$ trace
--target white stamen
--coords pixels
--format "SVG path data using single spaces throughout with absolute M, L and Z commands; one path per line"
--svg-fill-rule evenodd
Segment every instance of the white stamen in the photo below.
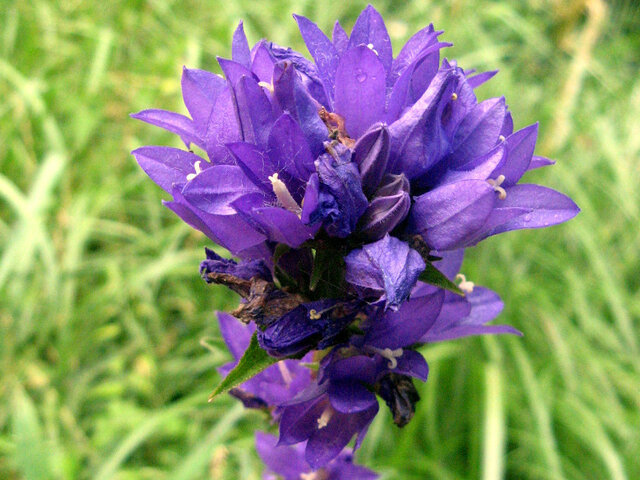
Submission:
M 474 289 L 475 284 L 471 281 L 468 281 L 464 275 L 460 273 L 456 275 L 455 279 L 461 281 L 458 285 L 460 289 L 461 290 L 466 293 L 472 293 Z
M 309 312 L 309 318 L 312 320 L 317 320 L 321 318 L 322 314 L 322 312 L 318 312 L 314 309 L 310 309 Z
M 487 181 L 499 195 L 498 196 L 499 199 L 502 200 L 506 199 L 507 194 L 506 190 L 502 187 L 500 185 L 504 182 L 505 178 L 505 176 L 504 175 L 500 175 L 495 179 L 488 179 Z
M 314 472 L 305 473 L 301 473 L 299 479 L 302 480 L 322 480 L 327 478 L 326 476 L 326 472 L 323 468 Z
M 302 210 L 295 200 L 291 195 L 286 186 L 278 177 L 278 173 L 275 173 L 267 178 L 271 181 L 273 190 L 280 204 L 286 209 L 294 213 L 299 217 L 300 217 Z
M 327 426 L 329 422 L 333 415 L 333 410 L 331 406 L 327 404 L 327 406 L 324 410 L 321 415 L 317 420 L 318 429 L 321 429 Z
M 505 136 L 501 135 L 499 135 L 499 140 L 500 142 L 504 142 L 505 140 Z
M 268 82 L 263 81 L 259 81 L 261 82 L 258 82 L 258 85 L 266 89 L 271 93 L 273 94 L 274 92 L 274 88 L 273 84 Z
M 458 97 L 457 93 L 453 92 L 455 93 L 452 93 L 451 98 L 452 101 L 456 101 L 458 98 Z
M 403 349 L 401 348 L 395 349 L 393 350 L 389 348 L 381 349 L 374 347 L 367 347 L 376 353 L 389 360 L 388 365 L 389 369 L 395 369 L 398 364 L 397 359 L 403 355 Z
M 292 380 L 292 378 L 291 374 L 284 361 L 278 361 L 277 364 L 279 370 L 287 387 L 291 384 Z
M 189 181 L 193 180 L 196 176 L 202 172 L 201 168 L 200 167 L 201 161 L 197 161 L 194 163 L 194 167 L 195 173 L 188 174 L 186 177 L 187 181 Z
M 378 55 L 378 53 L 375 49 L 373 44 L 371 43 L 370 43 L 366 46 L 371 50 L 377 55 Z

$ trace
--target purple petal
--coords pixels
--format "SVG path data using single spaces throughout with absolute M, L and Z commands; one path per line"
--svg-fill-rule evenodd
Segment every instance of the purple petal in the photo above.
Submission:
M 230 85 L 234 86 L 240 79 L 244 76 L 252 78 L 256 78 L 253 73 L 249 69 L 249 67 L 235 61 L 219 57 L 217 59 L 220 66 L 224 74 Z
M 251 181 L 262 190 L 265 195 L 275 200 L 272 185 L 268 178 L 269 176 L 278 171 L 271 161 L 268 155 L 260 148 L 253 144 L 245 142 L 227 143 L 227 147 L 235 159 L 237 164 Z
M 218 255 L 212 250 L 205 248 L 207 258 L 200 263 L 200 274 L 207 283 L 211 283 L 211 279 L 207 276 L 211 273 L 219 273 L 228 274 L 242 279 L 249 280 L 253 278 L 260 278 L 267 281 L 273 281 L 272 275 L 266 263 L 261 259 L 255 259 L 244 261 L 239 263 L 232 259 L 227 259 Z
M 548 166 L 556 164 L 555 163 L 555 161 L 544 157 L 534 155 L 532 158 L 527 170 L 531 170 Z
M 439 50 L 444 47 L 452 45 L 448 43 L 437 42 L 423 50 L 418 58 L 405 68 L 394 84 L 387 105 L 386 121 L 392 123 L 403 113 L 404 109 L 414 104 L 424 93 L 437 73 L 439 65 Z
M 318 26 L 303 16 L 293 15 L 298 24 L 301 34 L 309 52 L 315 61 L 321 78 L 325 88 L 325 93 L 329 103 L 328 108 L 333 107 L 333 97 L 336 71 L 338 67 L 339 57 L 338 53 L 332 42 L 328 38 L 318 27 Z
M 394 373 L 402 374 L 417 378 L 422 381 L 426 381 L 428 377 L 429 369 L 427 362 L 421 354 L 413 350 L 404 350 L 403 354 L 397 359 L 398 364 L 393 370 Z
M 297 121 L 305 135 L 313 156 L 316 157 L 324 150 L 323 144 L 328 138 L 328 132 L 327 128 L 318 115 L 318 111 L 320 107 L 311 97 L 301 81 L 298 74 L 295 69 L 289 66 L 274 76 L 274 92 L 283 110 L 287 112 Z
M 357 287 L 371 290 L 379 294 L 384 293 L 386 307 L 395 309 L 407 299 L 420 274 L 426 266 L 419 253 L 412 249 L 404 242 L 387 234 L 383 239 L 351 251 L 345 258 L 346 269 L 345 276 L 346 281 Z
M 258 82 L 252 78 L 246 76 L 242 76 L 235 85 L 235 91 L 242 130 L 244 140 L 262 146 L 266 145 L 269 133 L 273 124 L 272 106 Z
M 496 195 L 493 189 L 486 181 L 470 180 L 441 186 L 416 198 L 409 219 L 409 227 L 412 231 L 420 233 L 431 248 L 438 250 L 448 250 L 457 248 L 482 227 L 493 208 L 496 200 Z
M 498 72 L 498 70 L 491 71 L 483 72 L 473 76 L 467 78 L 467 81 L 473 89 L 477 88 L 495 76 Z
M 171 147 L 146 146 L 136 149 L 132 153 L 140 166 L 151 179 L 163 189 L 170 193 L 174 184 L 183 184 L 187 182 L 187 175 L 195 173 L 194 164 L 199 161 L 199 167 L 207 169 L 210 163 L 195 154 Z
M 409 192 L 409 183 L 404 175 L 393 175 L 389 174 L 383 178 L 383 182 L 368 207 L 360 218 L 359 223 L 359 234 L 368 241 L 372 242 L 380 239 L 390 232 L 405 219 L 410 209 L 411 203 Z
M 186 201 L 179 189 L 175 189 L 171 192 L 175 200 L 162 203 L 176 213 L 181 219 L 194 228 L 202 232 L 213 241 L 227 249 L 236 256 L 243 257 L 243 252 L 250 252 L 255 259 L 257 253 L 256 248 L 260 250 L 266 238 L 251 227 L 237 215 L 211 215 L 201 210 L 197 210 Z
M 307 402 L 284 407 L 280 421 L 278 445 L 289 445 L 301 442 L 307 439 L 317 431 L 317 420 L 329 403 L 327 398 L 321 397 Z
M 570 198 L 561 193 L 546 187 L 532 184 L 520 184 L 506 189 L 507 193 L 506 199 L 500 202 L 500 208 L 520 208 L 532 210 L 531 212 L 517 217 L 492 230 L 488 235 L 493 235 L 511 230 L 531 228 L 542 228 L 565 222 L 577 215 L 580 209 Z
M 337 20 L 334 25 L 332 36 L 332 40 L 338 54 L 341 55 L 345 52 L 348 47 L 349 43 L 349 38 L 345 31 Z
M 205 138 L 206 140 L 206 150 L 212 163 L 233 163 L 232 157 L 225 145 L 228 143 L 237 142 L 242 140 L 242 134 L 237 113 L 236 105 L 232 90 L 228 86 L 217 98 L 208 126 Z
M 391 72 L 393 57 L 391 41 L 384 23 L 382 16 L 377 12 L 373 6 L 369 5 L 361 12 L 354 25 L 349 41 L 349 48 L 360 46 L 371 46 L 377 55 L 384 68 L 385 76 Z M 337 82 L 335 88 L 339 88 Z
M 448 170 L 438 182 L 441 185 L 467 180 L 486 180 L 490 178 L 495 179 L 499 174 L 507 160 L 507 152 L 505 144 L 498 144 L 491 150 L 483 155 L 477 157 L 455 169 Z
M 305 450 L 305 457 L 308 463 L 315 469 L 321 468 L 336 457 L 349 442 L 354 435 L 366 430 L 378 411 L 377 402 L 374 406 L 367 410 L 352 414 L 345 414 L 335 411 L 326 427 L 316 430 L 312 436 L 310 437 Z
M 531 161 L 535 147 L 538 131 L 538 122 L 510 135 L 506 138 L 505 143 L 507 151 L 507 159 L 505 165 L 496 171 L 494 177 L 496 177 L 501 174 L 506 176 L 502 186 L 506 188 L 516 184 L 527 170 Z
M 162 128 L 180 136 L 186 147 L 193 143 L 203 148 L 204 143 L 191 119 L 183 115 L 163 110 L 155 109 L 148 109 L 131 115 L 131 117 Z
M 365 386 L 358 382 L 353 380 L 331 382 L 328 392 L 331 404 L 337 411 L 348 414 L 363 411 L 377 404 L 376 396 L 368 390 Z
M 261 81 L 272 83 L 274 71 L 274 66 L 276 61 L 272 56 L 266 42 L 263 39 L 256 47 L 251 66 L 251 70 L 258 78 Z
M 241 167 L 230 165 L 214 165 L 199 174 L 188 183 L 183 190 L 184 197 L 193 206 L 210 214 L 217 215 L 232 215 L 236 213 L 231 203 L 242 196 L 254 193 L 259 193 L 260 189 L 243 174 Z
M 507 137 L 511 135 L 513 133 L 514 125 L 512 116 L 511 112 L 507 111 L 504 119 L 502 127 L 500 133 L 503 137 Z
M 464 249 L 457 250 L 441 252 L 436 251 L 432 252 L 435 256 L 441 257 L 442 259 L 434 262 L 434 266 L 443 273 L 451 280 L 453 281 L 458 272 L 459 272 L 463 262 L 464 254 Z
M 227 82 L 221 77 L 207 71 L 195 69 L 188 69 L 184 67 L 181 81 L 182 93 L 185 104 L 199 131 L 205 132 L 209 119 L 218 97 L 227 86 Z
M 240 359 L 249 345 L 252 335 L 256 328 L 253 324 L 247 326 L 234 317 L 227 313 L 223 312 L 217 312 L 221 335 L 230 351 L 236 361 Z
M 408 299 L 396 312 L 390 311 L 386 312 L 383 317 L 373 321 L 365 337 L 365 344 L 380 348 L 405 348 L 417 342 L 432 326 L 439 314 L 444 300 L 444 291 L 434 289 L 433 293 L 421 297 Z
M 243 23 L 241 20 L 233 34 L 232 45 L 232 57 L 233 61 L 237 62 L 249 68 L 251 60 L 250 55 L 250 49 L 243 27 Z
M 393 61 L 392 69 L 389 78 L 389 85 L 393 85 L 407 67 L 413 63 L 422 53 L 425 48 L 437 42 L 437 37 L 442 32 L 435 32 L 432 23 L 429 26 L 424 28 L 413 35 L 405 44 L 398 55 Z
M 383 177 L 385 173 L 388 161 L 390 141 L 388 127 L 384 124 L 376 124 L 360 137 L 354 147 L 354 159 L 360 172 L 363 191 L 368 195 L 374 193 Z
M 358 138 L 374 123 L 383 119 L 385 104 L 385 71 L 383 63 L 373 51 L 365 46 L 357 46 L 349 49 L 342 57 L 338 65 L 335 77 L 335 112 L 344 117 L 347 131 L 352 138 Z
M 320 226 L 311 227 L 307 226 L 299 219 L 297 215 L 289 211 L 279 207 L 257 206 L 262 196 L 246 195 L 233 202 L 233 207 L 242 217 L 246 221 L 258 230 L 265 234 L 269 240 L 278 243 L 283 243 L 292 247 L 296 248 L 306 241 L 313 238 Z
M 270 157 L 278 172 L 284 170 L 294 178 L 306 182 L 311 174 L 315 172 L 314 159 L 310 150 L 303 132 L 300 127 L 288 113 L 284 113 L 278 119 L 273 126 L 269 135 L 268 144 L 268 152 Z
M 302 473 L 310 473 L 312 470 L 304 458 L 304 447 L 300 445 L 294 447 L 284 446 L 277 446 L 278 441 L 275 436 L 258 431 L 255 435 L 256 443 L 256 450 L 258 454 L 267 467 L 275 473 L 284 477 L 284 480 L 299 480 Z
M 475 106 L 473 110 L 463 119 L 454 136 L 452 143 L 453 152 L 450 158 L 451 166 L 463 165 L 468 159 L 485 153 L 495 145 L 499 137 L 506 113 L 506 108 L 504 98 L 495 98 L 486 100 Z
M 440 124 L 440 119 L 443 109 L 450 100 L 456 79 L 453 70 L 443 70 L 437 74 L 430 86 L 421 98 L 395 122 L 389 128 L 391 139 L 391 149 L 389 171 L 393 173 L 403 173 L 411 180 L 422 176 L 441 156 L 446 147 L 446 141 L 443 136 Z

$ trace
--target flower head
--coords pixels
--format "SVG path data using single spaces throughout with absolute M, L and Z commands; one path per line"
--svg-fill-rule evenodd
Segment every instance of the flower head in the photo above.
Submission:
M 168 147 L 145 146 L 132 152 L 143 170 L 174 198 L 165 204 L 183 220 L 241 259 L 225 260 L 209 250 L 200 271 L 206 282 L 225 284 L 244 298 L 234 316 L 250 326 L 234 325 L 230 316 L 220 314 L 221 330 L 237 361 L 254 331 L 260 348 L 281 361 L 231 391 L 249 406 L 276 406 L 280 425 L 279 448 L 266 437 L 259 437 L 258 446 L 271 470 L 288 478 L 304 478 L 308 467 L 322 472 L 321 478 L 370 478 L 368 471 L 355 469 L 340 452 L 355 436 L 357 449 L 378 410 L 377 395 L 390 407 L 396 424 L 403 427 L 412 417 L 419 398 L 412 379 L 426 380 L 429 371 L 425 359 L 413 348 L 418 344 L 480 334 L 520 332 L 508 326 L 486 326 L 503 308 L 497 294 L 478 286 L 459 273 L 464 248 L 497 234 L 516 229 L 545 227 L 566 221 L 578 213 L 578 206 L 567 196 L 543 186 L 518 183 L 526 171 L 553 163 L 534 154 L 538 124 L 515 131 L 512 116 L 503 97 L 478 101 L 474 90 L 497 72 L 473 73 L 441 57 L 441 49 L 450 46 L 431 25 L 413 35 L 395 56 L 381 15 L 370 5 L 359 16 L 349 36 L 337 22 L 330 40 L 311 20 L 294 16 L 312 59 L 263 39 L 250 48 L 241 22 L 233 36 L 231 59 L 218 59 L 224 76 L 185 67 L 182 77 L 182 93 L 189 116 L 160 110 L 145 110 L 133 116 L 179 135 L 187 148 L 195 144 L 204 154 Z M 299 448 L 289 450 L 296 461 L 289 466 L 266 459 L 285 446 L 304 442 L 304 462 Z M 317 368 L 312 374 L 298 361 L 302 357 Z

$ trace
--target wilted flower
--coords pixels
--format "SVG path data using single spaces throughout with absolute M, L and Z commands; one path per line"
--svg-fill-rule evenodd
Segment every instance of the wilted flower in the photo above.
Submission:
M 190 117 L 160 110 L 144 110 L 133 117 L 171 131 L 206 154 L 202 156 L 177 148 L 146 146 L 132 152 L 145 172 L 174 198 L 165 204 L 186 222 L 241 259 L 239 263 L 208 251 L 200 272 L 207 282 L 227 285 L 244 299 L 233 315 L 251 327 L 232 326 L 231 317 L 220 314 L 222 332 L 237 361 L 254 334 L 258 347 L 281 361 L 231 391 L 248 406 L 275 407 L 280 424 L 280 446 L 304 442 L 306 463 L 334 479 L 344 462 L 340 452 L 355 435 L 357 449 L 378 410 L 376 394 L 386 401 L 399 427 L 410 421 L 419 397 L 411 379 L 427 380 L 428 365 L 414 345 L 480 334 L 520 332 L 508 326 L 486 326 L 504 306 L 495 292 L 474 285 L 459 273 L 464 248 L 495 234 L 517 229 L 547 227 L 575 217 L 579 209 L 569 197 L 543 186 L 518 183 L 526 171 L 554 163 L 534 154 L 538 124 L 514 132 L 513 120 L 503 97 L 478 102 L 474 90 L 497 72 L 474 74 L 439 56 L 445 46 L 431 25 L 412 36 L 394 59 L 390 39 L 380 14 L 370 5 L 359 16 L 349 37 L 336 21 L 331 41 L 310 19 L 294 16 L 312 59 L 263 39 L 250 49 L 241 22 L 233 36 L 232 59 L 218 59 L 225 78 L 202 70 L 183 69 L 182 94 Z M 289 469 L 264 459 L 276 474 L 305 476 L 306 466 Z M 258 442 L 264 458 L 278 450 L 264 438 Z M 297 358 L 303 357 L 318 370 L 310 373 Z

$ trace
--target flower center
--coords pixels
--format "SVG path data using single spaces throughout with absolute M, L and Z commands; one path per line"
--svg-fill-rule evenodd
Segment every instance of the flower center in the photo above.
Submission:
M 271 182 L 274 193 L 276 196 L 278 201 L 285 209 L 290 211 L 300 217 L 302 210 L 295 200 L 291 195 L 286 186 L 278 177 L 278 173 L 275 173 L 267 178 L 271 181 Z
M 323 410 L 323 411 L 319 418 L 317 420 L 318 429 L 320 429 L 325 428 L 328 424 L 333 415 L 334 411 L 330 404 Z
M 374 347 L 369 347 L 369 349 L 385 358 L 385 359 L 389 360 L 388 365 L 389 369 L 394 369 L 397 367 L 398 363 L 397 359 L 403 355 L 403 348 L 398 348 L 393 350 L 389 348 L 381 349 Z
M 196 176 L 202 172 L 201 168 L 200 167 L 201 161 L 197 161 L 194 163 L 194 167 L 195 173 L 188 174 L 186 177 L 187 181 L 189 181 L 193 180 Z
M 472 293 L 475 285 L 473 281 L 468 281 L 464 275 L 460 273 L 455 276 L 456 281 L 461 281 L 458 285 L 459 289 L 466 293 Z
M 495 179 L 488 179 L 487 181 L 499 195 L 498 196 L 499 199 L 502 200 L 506 199 L 507 193 L 505 189 L 501 185 L 505 179 L 505 175 L 500 175 Z
M 266 89 L 271 93 L 273 94 L 274 92 L 274 87 L 272 83 L 269 83 L 264 81 L 260 81 L 259 83 L 258 81 L 258 85 Z
M 293 379 L 291 373 L 287 367 L 285 363 L 285 361 L 280 361 L 276 363 L 278 364 L 277 365 L 281 375 L 282 376 L 286 386 L 289 387 Z

